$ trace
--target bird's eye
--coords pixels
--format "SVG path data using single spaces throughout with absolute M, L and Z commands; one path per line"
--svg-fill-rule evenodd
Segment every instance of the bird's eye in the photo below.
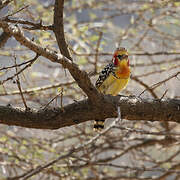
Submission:
M 123 55 L 118 55 L 117 57 L 120 59 L 122 59 Z

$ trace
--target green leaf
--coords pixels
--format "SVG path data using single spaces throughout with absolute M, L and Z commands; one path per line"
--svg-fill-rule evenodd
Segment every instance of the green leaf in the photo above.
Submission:
M 87 63 L 87 59 L 85 57 L 81 57 L 78 62 L 79 65 L 82 65 Z
M 99 37 L 98 35 L 94 35 L 90 37 L 90 40 L 92 41 L 96 41 L 100 38 Z

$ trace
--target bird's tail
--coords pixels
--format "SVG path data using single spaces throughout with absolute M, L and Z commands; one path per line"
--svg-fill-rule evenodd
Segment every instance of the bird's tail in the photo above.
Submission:
M 95 120 L 94 123 L 94 131 L 100 131 L 104 128 L 104 124 L 105 120 Z

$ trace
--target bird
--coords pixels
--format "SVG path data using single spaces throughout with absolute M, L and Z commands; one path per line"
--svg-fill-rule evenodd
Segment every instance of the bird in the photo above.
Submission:
M 129 64 L 128 51 L 123 47 L 118 47 L 115 51 L 113 55 L 112 60 L 109 64 L 106 65 L 100 73 L 95 85 L 98 91 L 103 94 L 108 94 L 114 96 L 118 95 L 118 93 L 124 89 L 127 85 L 130 78 L 130 74 L 131 72 Z M 104 128 L 104 124 L 105 120 L 99 119 L 101 120 L 97 119 L 94 122 L 94 131 L 100 131 Z

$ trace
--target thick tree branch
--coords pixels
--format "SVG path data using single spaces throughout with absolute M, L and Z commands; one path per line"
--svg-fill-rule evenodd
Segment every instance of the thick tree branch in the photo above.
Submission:
M 21 127 L 44 129 L 56 129 L 77 124 L 82 123 L 86 121 L 97 119 L 103 119 L 117 117 L 117 107 L 120 106 L 122 118 L 129 120 L 134 120 L 157 121 L 168 121 L 180 123 L 180 100 L 175 99 L 159 100 L 142 100 L 135 97 L 115 96 L 105 95 L 103 101 L 102 100 L 98 106 L 93 105 L 89 100 L 85 100 L 65 106 L 63 111 L 61 108 L 53 108 L 45 110 L 33 111 L 35 110 L 27 111 L 21 109 L 17 109 L 10 107 L 0 106 L 0 123 L 10 125 L 23 126 Z
M 0 48 L 2 48 L 11 36 L 12 35 L 7 34 L 9 33 L 3 32 L 2 33 L 0 36 Z
M 97 90 L 91 82 L 90 79 L 85 71 L 81 71 L 76 64 L 75 64 L 70 60 L 66 57 L 61 54 L 58 54 L 54 52 L 40 46 L 39 46 L 34 42 L 29 39 L 30 38 L 25 37 L 22 31 L 19 27 L 13 25 L 9 26 L 7 22 L 0 20 L 0 27 L 2 27 L 4 31 L 10 34 L 19 42 L 23 45 L 27 47 L 38 54 L 45 57 L 53 62 L 59 63 L 63 65 L 64 67 L 68 69 L 71 74 L 76 81 L 80 88 L 85 92 L 92 102 L 93 103 L 95 103 L 95 101 L 99 101 L 101 100 L 101 96 L 98 92 Z
M 55 1 L 54 10 L 54 24 L 53 28 L 56 38 L 61 54 L 62 54 L 68 58 L 68 59 L 72 60 L 72 59 L 68 50 L 67 46 L 68 46 L 65 39 L 64 31 L 63 14 L 64 4 L 64 0 L 57 0 Z

